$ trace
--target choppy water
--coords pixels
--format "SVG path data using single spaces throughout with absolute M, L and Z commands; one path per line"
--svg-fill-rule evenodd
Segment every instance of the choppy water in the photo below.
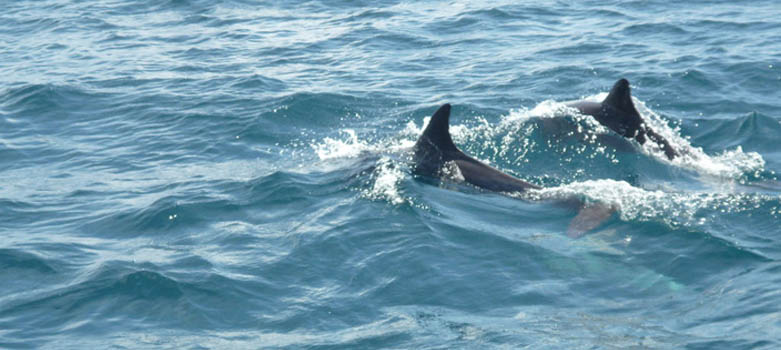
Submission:
M 656 349 L 776 349 L 781 347 L 781 185 L 777 174 L 781 169 L 781 9 L 776 1 L 614 2 L 515 2 L 288 1 L 155 1 L 4 1 L 0 26 L 0 348 L 82 349 L 87 348 L 411 348 Z M 571 239 L 563 233 L 576 213 L 558 206 L 412 177 L 409 166 L 410 149 L 428 116 L 445 101 L 454 104 L 452 131 L 461 149 L 509 173 L 546 187 L 541 196 L 566 193 L 619 206 L 620 212 L 584 238 Z M 688 156 L 671 162 L 653 149 L 644 149 L 563 108 L 562 102 L 583 98 L 599 99 L 621 76 L 630 79 L 640 112 Z

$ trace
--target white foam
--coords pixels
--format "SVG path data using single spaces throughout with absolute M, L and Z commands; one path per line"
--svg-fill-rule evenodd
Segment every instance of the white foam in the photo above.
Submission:
M 443 166 L 441 170 L 442 177 L 448 180 L 452 181 L 456 183 L 464 183 L 465 179 L 460 169 L 456 163 L 452 161 L 447 161 Z
M 591 180 L 531 191 L 523 197 L 537 200 L 564 199 L 578 196 L 587 202 L 598 202 L 612 206 L 617 209 L 621 219 L 625 221 L 660 221 L 674 227 L 684 225 L 704 224 L 707 219 L 699 214 L 706 209 L 724 213 L 734 213 L 759 208 L 764 201 L 769 199 L 761 195 L 741 193 L 683 192 L 672 193 L 668 192 L 647 190 L 635 187 L 624 181 L 608 180 Z
M 509 114 L 501 119 L 500 124 L 506 127 L 510 124 L 514 124 L 526 122 L 532 119 L 542 119 L 559 118 L 567 116 L 572 116 L 578 122 L 584 122 L 593 130 L 597 132 L 607 132 L 608 130 L 591 117 L 582 115 L 574 108 L 567 105 L 568 102 L 560 102 L 552 100 L 546 100 L 541 102 L 532 109 L 523 108 L 515 110 L 511 110 Z M 596 97 L 601 95 L 590 96 L 584 99 L 588 101 L 596 101 Z
M 723 179 L 737 179 L 747 173 L 761 171 L 765 165 L 764 159 L 757 152 L 744 152 L 740 146 L 732 150 L 725 150 L 721 153 L 713 156 L 706 154 L 701 148 L 691 145 L 688 139 L 682 136 L 678 127 L 672 128 L 656 113 L 646 106 L 643 101 L 633 98 L 636 107 L 648 125 L 656 132 L 668 140 L 673 148 L 680 150 L 681 155 L 668 162 L 684 168 L 691 169 L 705 176 Z M 663 151 L 652 142 L 648 142 L 641 147 L 646 153 L 650 154 L 663 161 L 668 161 Z
M 313 144 L 312 146 L 320 160 L 324 160 L 338 158 L 352 158 L 356 157 L 363 152 L 368 151 L 373 147 L 365 141 L 359 140 L 355 131 L 351 129 L 342 129 L 339 134 L 345 135 L 346 139 L 337 139 L 326 137 L 321 143 Z
M 408 201 L 403 197 L 399 188 L 401 182 L 404 177 L 404 173 L 399 167 L 394 165 L 391 159 L 384 157 L 379 160 L 371 176 L 371 188 L 365 189 L 362 193 L 367 198 L 377 200 L 383 200 L 395 205 L 400 205 Z
M 354 158 L 366 153 L 380 153 L 387 152 L 396 153 L 405 151 L 411 149 L 414 145 L 416 138 L 420 133 L 417 129 L 414 123 L 410 122 L 404 130 L 396 137 L 377 141 L 373 141 L 369 139 L 360 139 L 357 134 L 353 129 L 343 129 L 339 132 L 342 138 L 333 138 L 327 137 L 318 143 L 312 143 L 311 146 L 320 160 L 325 160 L 341 158 Z

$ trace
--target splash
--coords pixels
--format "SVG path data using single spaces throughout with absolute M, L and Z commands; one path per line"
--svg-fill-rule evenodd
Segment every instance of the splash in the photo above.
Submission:
M 405 154 L 414 146 L 415 140 L 421 129 L 411 122 L 395 137 L 375 141 L 370 138 L 360 138 L 353 129 L 344 129 L 340 131 L 341 138 L 334 138 L 326 137 L 320 142 L 311 145 L 318 157 L 322 161 L 330 161 L 340 159 L 353 159 L 369 155 L 380 156 L 373 166 L 366 188 L 360 190 L 362 197 L 374 200 L 382 200 L 394 205 L 400 205 L 409 202 L 401 193 L 400 184 L 405 176 L 403 159 Z
M 661 221 L 672 227 L 696 225 L 703 225 L 707 219 L 704 211 L 712 211 L 720 214 L 745 212 L 759 208 L 767 201 L 775 202 L 777 199 L 756 194 L 734 193 L 693 192 L 675 193 L 656 190 L 652 191 L 635 187 L 624 181 L 608 180 L 591 180 L 531 191 L 523 198 L 535 200 L 558 200 L 575 197 L 582 198 L 586 203 L 597 202 L 616 207 L 622 221 Z M 775 215 L 772 208 L 770 214 Z
M 393 162 L 390 158 L 384 157 L 378 161 L 377 166 L 372 173 L 370 179 L 371 187 L 362 191 L 363 197 L 375 200 L 383 200 L 394 205 L 401 205 L 407 202 L 406 198 L 402 195 L 399 187 L 401 182 L 404 177 L 404 172 L 397 166 Z
M 636 141 L 632 140 L 643 153 L 660 161 L 697 172 L 704 177 L 720 180 L 738 180 L 746 174 L 759 172 L 763 170 L 765 165 L 764 159 L 757 152 L 744 152 L 740 146 L 732 150 L 728 150 L 716 155 L 708 155 L 699 147 L 693 146 L 687 138 L 681 135 L 680 127 L 672 127 L 658 114 L 646 106 L 644 102 L 633 97 L 634 102 L 637 109 L 651 128 L 670 142 L 675 149 L 681 150 L 681 156 L 676 158 L 671 161 L 664 155 L 664 151 L 653 142 L 648 142 L 640 146 Z M 521 125 L 531 124 L 530 121 L 569 117 L 573 118 L 574 130 L 567 135 L 572 136 L 576 133 L 583 136 L 583 141 L 594 145 L 597 135 L 610 133 L 610 130 L 598 123 L 593 117 L 579 113 L 576 109 L 567 106 L 565 102 L 558 102 L 551 100 L 547 100 L 540 103 L 532 109 L 525 109 L 513 110 L 499 122 L 497 129 L 509 134 L 502 143 L 506 145 L 514 140 L 510 133 L 521 131 Z M 603 100 L 608 93 L 601 93 L 588 97 L 583 100 L 598 102 Z M 594 148 L 596 153 L 606 153 L 606 148 L 603 146 Z M 479 129 L 472 132 L 484 132 Z M 584 153 L 584 147 L 578 154 Z M 526 130 L 527 135 L 531 130 Z
M 447 161 L 444 165 L 440 171 L 443 178 L 456 183 L 464 183 L 465 179 L 458 166 L 454 161 Z
M 340 138 L 325 137 L 320 143 L 312 142 L 311 146 L 320 160 L 326 160 L 342 158 L 356 158 L 363 154 L 400 153 L 409 150 L 413 147 L 418 134 L 422 132 L 416 127 L 414 123 L 410 122 L 404 130 L 395 137 L 375 141 L 370 138 L 359 138 L 356 132 L 352 129 L 342 129 L 339 134 L 344 137 Z
M 738 179 L 745 174 L 761 171 L 765 165 L 764 159 L 757 152 L 744 152 L 740 146 L 733 150 L 726 150 L 718 155 L 710 156 L 705 153 L 702 148 L 691 145 L 688 139 L 682 136 L 679 127 L 672 128 L 656 113 L 646 106 L 644 102 L 632 97 L 637 109 L 652 129 L 667 139 L 674 148 L 682 151 L 682 155 L 669 162 L 683 168 L 692 169 L 705 176 L 720 179 Z M 647 142 L 642 148 L 644 152 L 653 156 L 663 161 L 667 161 L 663 151 L 652 142 Z
M 339 158 L 354 158 L 364 152 L 370 151 L 374 148 L 367 142 L 359 139 L 356 133 L 353 129 L 344 129 L 339 132 L 347 138 L 343 139 L 336 139 L 328 137 L 324 138 L 322 142 L 311 145 L 320 160 L 325 160 Z
M 455 142 L 473 157 L 491 166 L 491 160 L 516 165 L 527 162 L 529 152 L 549 152 L 556 140 L 542 141 L 550 144 L 541 144 L 528 136 L 541 126 L 540 119 L 572 124 L 567 133 L 582 140 L 582 145 L 561 146 L 578 149 L 555 149 L 580 157 L 604 157 L 613 162 L 619 162 L 608 146 L 601 145 L 597 135 L 612 133 L 590 116 L 581 114 L 564 103 L 547 100 L 530 109 L 512 110 L 494 124 L 481 116 L 470 118 L 468 124 L 454 124 L 449 127 Z M 733 192 L 725 194 L 709 193 L 676 193 L 641 189 L 623 181 L 607 180 L 589 180 L 546 188 L 535 195 L 541 199 L 569 196 L 576 196 L 613 205 L 619 208 L 622 220 L 655 220 L 659 218 L 673 226 L 695 223 L 702 219 L 696 216 L 702 210 L 708 208 L 725 211 L 739 210 L 739 203 L 754 200 L 747 196 L 741 197 Z M 427 116 L 420 124 L 410 121 L 396 134 L 382 138 L 370 134 L 359 136 L 354 129 L 343 129 L 337 138 L 327 137 L 311 146 L 321 161 L 341 158 L 355 158 L 371 154 L 379 157 L 366 188 L 362 190 L 364 197 L 376 200 L 384 200 L 394 205 L 412 202 L 403 196 L 400 185 L 408 172 L 406 168 L 414 144 L 431 119 Z M 669 162 L 661 149 L 649 142 L 642 146 L 631 140 L 643 153 L 665 163 L 692 170 L 704 176 L 724 180 L 735 180 L 749 172 L 755 172 L 764 168 L 764 161 L 758 153 L 742 151 L 741 147 L 710 157 L 682 136 L 678 127 L 673 128 L 643 102 L 635 99 L 636 107 L 653 129 L 668 140 L 677 149 L 683 150 L 683 155 Z M 455 167 L 446 166 L 442 171 L 450 181 L 457 182 L 462 178 Z M 585 98 L 596 101 L 604 99 L 606 92 Z M 588 171 L 580 168 L 576 173 Z

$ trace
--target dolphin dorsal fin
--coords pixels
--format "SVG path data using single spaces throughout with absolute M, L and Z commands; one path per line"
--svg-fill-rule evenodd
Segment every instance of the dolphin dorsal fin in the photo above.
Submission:
M 608 96 L 604 99 L 603 104 L 607 104 L 625 112 L 633 112 L 638 114 L 632 101 L 629 83 L 628 80 L 622 78 L 615 83 Z
M 449 130 L 449 120 L 451 109 L 451 104 L 444 104 L 434 113 L 428 125 L 421 136 L 421 140 L 426 139 L 441 152 L 448 151 L 453 151 L 457 149 L 452 140 Z

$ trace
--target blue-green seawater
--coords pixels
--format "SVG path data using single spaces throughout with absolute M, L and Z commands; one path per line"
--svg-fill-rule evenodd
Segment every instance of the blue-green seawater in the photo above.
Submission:
M 81 1 L 3 1 L 0 20 L 0 349 L 453 349 L 781 349 L 781 97 L 781 8 L 777 1 L 493 1 L 261 1 L 245 0 Z M 569 238 L 565 231 L 578 212 L 555 203 L 486 192 L 458 183 L 457 176 L 445 181 L 417 178 L 410 171 L 410 149 L 432 111 L 444 102 L 454 104 L 451 130 L 460 149 L 504 171 L 546 188 L 539 197 L 572 196 L 617 207 L 617 213 L 580 239 Z M 628 141 L 563 107 L 563 102 L 584 98 L 599 99 L 623 76 L 631 81 L 636 104 L 645 118 L 686 155 L 670 162 L 657 149 Z

